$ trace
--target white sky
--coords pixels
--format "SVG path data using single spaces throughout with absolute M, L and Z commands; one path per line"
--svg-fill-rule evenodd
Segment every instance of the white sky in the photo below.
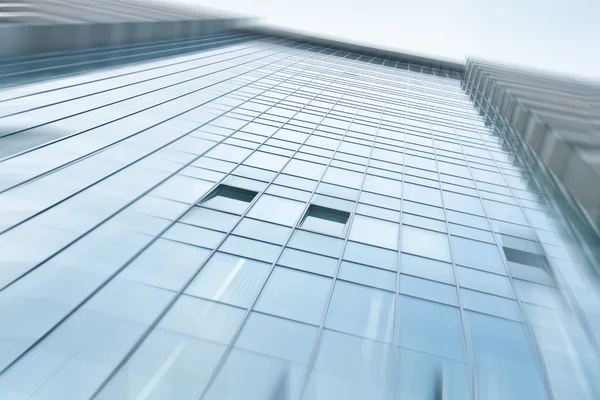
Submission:
M 267 25 L 379 47 L 459 61 L 464 61 L 466 56 L 476 56 L 491 60 L 523 65 L 545 70 L 583 76 L 600 78 L 600 0 L 361 0 L 171 0 L 168 2 L 212 8 L 227 12 L 262 17 Z

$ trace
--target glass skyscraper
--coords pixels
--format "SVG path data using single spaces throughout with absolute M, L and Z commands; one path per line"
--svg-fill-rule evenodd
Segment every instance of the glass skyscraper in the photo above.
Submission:
M 246 400 L 597 399 L 599 395 L 598 320 L 588 312 L 598 300 L 590 261 L 577 239 L 577 231 L 550 193 L 548 177 L 534 168 L 515 134 L 489 109 L 480 106 L 461 72 L 399 58 L 382 58 L 286 38 L 244 32 L 191 40 L 77 54 L 20 59 L 0 69 L 4 77 L 20 77 L 19 85 L 0 91 L 0 301 L 0 399 L 135 399 Z M 93 62 L 112 67 L 80 72 Z M 48 67 L 63 75 L 48 79 Z

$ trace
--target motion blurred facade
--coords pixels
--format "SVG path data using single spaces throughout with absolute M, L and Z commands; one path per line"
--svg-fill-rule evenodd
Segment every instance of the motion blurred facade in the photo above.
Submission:
M 19 71 L 20 84 L 0 91 L 3 158 L 0 162 L 0 399 L 345 399 L 595 399 L 599 397 L 598 300 L 594 260 L 547 173 L 504 118 L 488 105 L 460 66 L 398 54 L 381 57 L 367 49 L 360 53 L 329 44 L 246 31 L 128 49 L 131 63 L 81 73 L 67 55 L 42 59 L 58 71 L 51 79 L 35 72 L 39 59 L 14 59 L 2 71 Z M 89 52 L 90 59 L 107 60 L 117 49 Z M 155 52 L 155 59 L 134 58 Z

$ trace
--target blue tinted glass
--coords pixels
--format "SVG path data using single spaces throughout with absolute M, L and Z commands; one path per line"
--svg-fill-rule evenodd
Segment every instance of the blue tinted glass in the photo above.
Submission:
M 276 267 L 261 294 L 255 307 L 256 310 L 304 322 L 315 324 L 320 322 L 331 283 L 331 279 L 303 272 L 280 267 Z
M 191 283 L 186 290 L 188 294 L 230 304 L 241 307 L 249 307 L 256 297 L 266 278 L 270 268 L 270 264 L 249 260 L 241 257 L 219 253 L 215 253 Z
M 339 281 L 336 283 L 325 325 L 326 327 L 376 340 L 391 342 L 394 303 L 394 297 L 392 293 L 364 286 Z
M 390 270 L 395 272 L 397 269 L 397 252 L 367 245 L 348 241 L 346 247 L 344 254 L 344 259 L 381 268 Z
M 454 261 L 458 264 L 504 275 L 506 274 L 500 254 L 496 246 L 494 245 L 453 236 L 451 238 Z
M 338 399 L 358 400 L 367 399 L 382 400 L 387 399 L 388 365 L 391 345 L 325 329 L 323 333 L 323 337 L 315 364 L 304 398 L 321 400 Z

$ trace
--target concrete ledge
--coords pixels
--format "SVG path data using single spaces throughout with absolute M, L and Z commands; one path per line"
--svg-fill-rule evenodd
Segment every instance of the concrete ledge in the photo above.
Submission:
M 246 19 L 226 19 L 217 18 L 209 19 L 170 21 L 150 21 L 103 23 L 59 24 L 47 24 L 37 25 L 21 24 L 0 26 L 0 57 L 9 57 L 58 52 L 62 52 L 147 43 L 203 36 L 221 33 L 243 27 L 250 20 Z

